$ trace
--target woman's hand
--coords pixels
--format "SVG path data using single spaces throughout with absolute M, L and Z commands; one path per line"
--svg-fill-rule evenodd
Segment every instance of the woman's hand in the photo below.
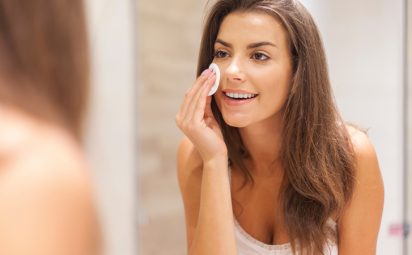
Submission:
M 216 78 L 214 73 L 208 69 L 207 69 L 198 77 L 195 83 L 186 94 L 184 100 L 176 117 L 176 124 L 191 141 L 200 154 L 204 162 L 223 156 L 227 156 L 227 148 L 224 142 L 223 135 L 217 122 L 213 115 L 211 108 L 211 102 L 212 96 L 207 96 Z

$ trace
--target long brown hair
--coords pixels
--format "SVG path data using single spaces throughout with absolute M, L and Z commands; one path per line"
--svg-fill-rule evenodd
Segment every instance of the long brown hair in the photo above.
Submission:
M 323 254 L 325 245 L 330 237 L 330 228 L 326 221 L 333 215 L 339 217 L 345 205 L 351 197 L 354 184 L 354 169 L 355 161 L 352 145 L 347 131 L 336 108 L 329 79 L 325 54 L 320 36 L 317 27 L 308 11 L 298 1 L 290 0 L 218 0 L 211 8 L 207 18 L 202 37 L 197 71 L 198 75 L 214 60 L 214 43 L 218 34 L 220 25 L 225 17 L 231 12 L 262 12 L 272 16 L 282 24 L 289 37 L 290 55 L 292 59 L 293 71 L 288 99 L 284 106 L 282 139 L 280 160 L 285 172 L 285 184 L 281 189 L 282 212 L 294 254 L 297 250 L 302 254 Z M 245 182 L 253 182 L 253 178 L 242 160 L 248 156 L 248 152 L 242 141 L 238 128 L 229 126 L 225 122 L 213 98 L 212 103 L 212 110 L 221 128 L 228 150 L 230 163 L 239 167 L 243 174 Z
M 16 107 L 37 117 L 64 126 L 79 139 L 81 135 L 82 121 L 87 102 L 89 87 L 89 68 L 88 49 L 85 20 L 82 0 L 0 0 L 0 76 L 2 80 L 0 84 L 0 102 Z

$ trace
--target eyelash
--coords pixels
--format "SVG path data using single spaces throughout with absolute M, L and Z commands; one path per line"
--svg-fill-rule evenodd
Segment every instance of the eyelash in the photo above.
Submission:
M 260 57 L 264 56 L 264 59 L 258 58 L 252 58 L 258 61 L 266 61 L 270 59 L 266 54 L 259 52 L 255 52 L 257 53 L 253 53 L 252 56 L 260 55 Z M 219 50 L 216 50 L 214 56 L 217 58 L 224 58 L 224 56 L 219 55 L 223 53 L 227 55 L 229 54 L 225 51 Z

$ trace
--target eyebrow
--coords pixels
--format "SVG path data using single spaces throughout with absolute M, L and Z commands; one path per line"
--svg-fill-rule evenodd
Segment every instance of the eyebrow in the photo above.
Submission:
M 259 42 L 253 43 L 248 45 L 247 48 L 248 49 L 256 48 L 262 46 L 270 46 L 278 48 L 277 47 L 274 43 L 273 43 L 265 41 L 261 42 Z M 233 48 L 232 44 L 231 44 L 220 39 L 216 39 L 216 42 L 214 43 L 219 43 L 229 48 Z

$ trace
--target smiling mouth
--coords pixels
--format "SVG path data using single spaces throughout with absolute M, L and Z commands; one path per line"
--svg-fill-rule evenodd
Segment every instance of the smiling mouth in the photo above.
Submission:
M 229 98 L 229 99 L 241 101 L 242 100 L 247 100 L 252 99 L 258 96 L 258 94 L 246 93 L 226 93 L 224 92 L 225 97 Z

